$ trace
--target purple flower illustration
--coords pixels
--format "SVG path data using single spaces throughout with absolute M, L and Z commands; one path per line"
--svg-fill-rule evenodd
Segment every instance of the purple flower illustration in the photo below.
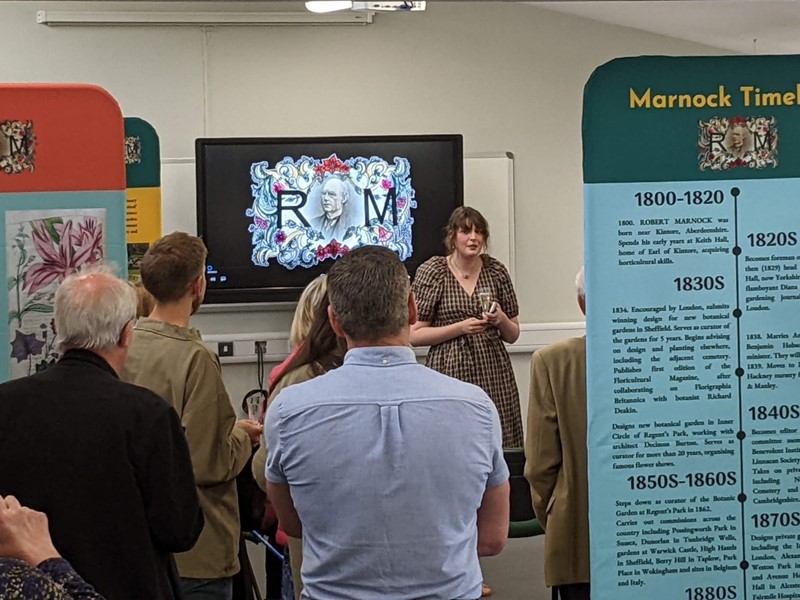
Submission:
M 87 218 L 84 222 L 78 224 L 78 231 L 71 234 L 71 240 L 75 249 L 89 247 L 89 252 L 88 259 L 93 262 L 102 258 L 103 252 L 102 244 L 103 240 L 102 231 L 102 225 L 98 223 L 96 219 L 92 218 Z
M 260 217 L 256 216 L 255 215 L 254 219 L 256 226 L 261 229 L 267 229 L 269 225 L 268 221 Z
M 275 233 L 274 238 L 276 244 L 280 244 L 284 243 L 287 237 L 286 233 L 284 231 L 280 230 L 279 231 Z
M 383 179 L 381 183 L 381 187 L 385 190 L 389 190 L 389 189 L 393 188 L 391 180 L 387 179 Z
M 55 229 L 59 237 L 59 241 L 55 242 L 43 221 L 38 221 L 33 224 L 31 235 L 35 247 L 42 261 L 33 265 L 24 275 L 23 289 L 31 294 L 45 287 L 54 282 L 60 282 L 67 276 L 77 271 L 79 267 L 85 263 L 94 261 L 93 252 L 97 251 L 94 237 L 88 236 L 86 246 L 73 246 L 73 222 L 69 220 L 66 224 L 55 223 Z M 75 235 L 82 236 L 80 229 Z M 99 230 L 95 233 L 100 236 Z
M 282 191 L 286 188 L 285 187 L 282 182 L 278 181 L 273 184 L 272 188 L 274 193 L 276 194 L 281 191 Z
M 400 209 L 403 209 L 406 205 L 406 199 L 403 197 L 401 197 L 397 199 L 397 204 Z
M 18 363 L 28 359 L 33 355 L 37 355 L 41 353 L 44 346 L 45 342 L 36 338 L 35 334 L 24 334 L 17 328 L 15 338 L 11 343 L 12 349 L 11 357 L 16 358 Z

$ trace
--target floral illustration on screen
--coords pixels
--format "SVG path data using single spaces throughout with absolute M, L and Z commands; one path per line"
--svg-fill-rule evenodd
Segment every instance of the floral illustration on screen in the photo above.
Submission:
M 245 213 L 252 221 L 248 227 L 253 246 L 252 261 L 255 265 L 268 267 L 273 259 L 289 269 L 312 266 L 329 259 L 334 259 L 361 245 L 381 245 L 397 252 L 402 261 L 413 255 L 412 234 L 413 218 L 411 212 L 417 205 L 411 180 L 410 165 L 406 158 L 394 157 L 392 164 L 379 157 L 355 157 L 344 160 L 333 154 L 323 160 L 305 156 L 297 160 L 287 157 L 272 166 L 266 161 L 251 165 L 253 204 Z
M 56 288 L 63 279 L 83 267 L 101 260 L 104 254 L 104 210 L 87 210 L 77 214 L 67 211 L 7 211 L 6 216 L 7 263 L 8 283 L 8 320 L 12 379 L 44 370 L 56 361 L 53 309 Z
M 778 133 L 776 117 L 754 117 L 746 118 L 737 116 L 730 118 L 713 118 L 708 121 L 699 121 L 699 167 L 702 172 L 707 169 L 724 171 L 736 168 L 761 169 L 778 166 Z

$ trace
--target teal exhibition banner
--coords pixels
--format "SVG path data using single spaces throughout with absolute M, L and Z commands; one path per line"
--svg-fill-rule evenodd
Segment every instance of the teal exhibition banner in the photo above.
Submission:
M 585 87 L 583 123 L 586 239 L 588 427 L 592 596 L 597 598 L 675 600 L 774 600 L 800 597 L 800 56 L 758 57 L 641 57 L 615 60 L 597 69 Z

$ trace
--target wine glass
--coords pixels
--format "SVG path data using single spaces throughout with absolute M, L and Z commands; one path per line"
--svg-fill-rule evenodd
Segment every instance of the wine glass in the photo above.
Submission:
M 484 313 L 489 311 L 491 307 L 492 301 L 492 294 L 490 288 L 480 288 L 478 291 L 478 295 L 481 307 L 481 308 Z
M 254 394 L 248 397 L 246 402 L 247 414 L 247 418 L 252 421 L 258 421 L 260 414 L 262 398 L 263 398 L 262 394 Z

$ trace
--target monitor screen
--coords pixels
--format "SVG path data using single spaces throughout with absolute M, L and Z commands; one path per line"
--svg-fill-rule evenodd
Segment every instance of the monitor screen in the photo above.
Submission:
M 461 135 L 405 136 L 328 138 L 271 138 L 197 139 L 196 144 L 198 229 L 208 248 L 206 303 L 267 302 L 296 300 L 307 283 L 330 267 L 337 258 L 362 245 L 382 245 L 396 252 L 412 276 L 419 265 L 432 256 L 444 253 L 443 231 L 450 213 L 463 203 L 463 152 Z

